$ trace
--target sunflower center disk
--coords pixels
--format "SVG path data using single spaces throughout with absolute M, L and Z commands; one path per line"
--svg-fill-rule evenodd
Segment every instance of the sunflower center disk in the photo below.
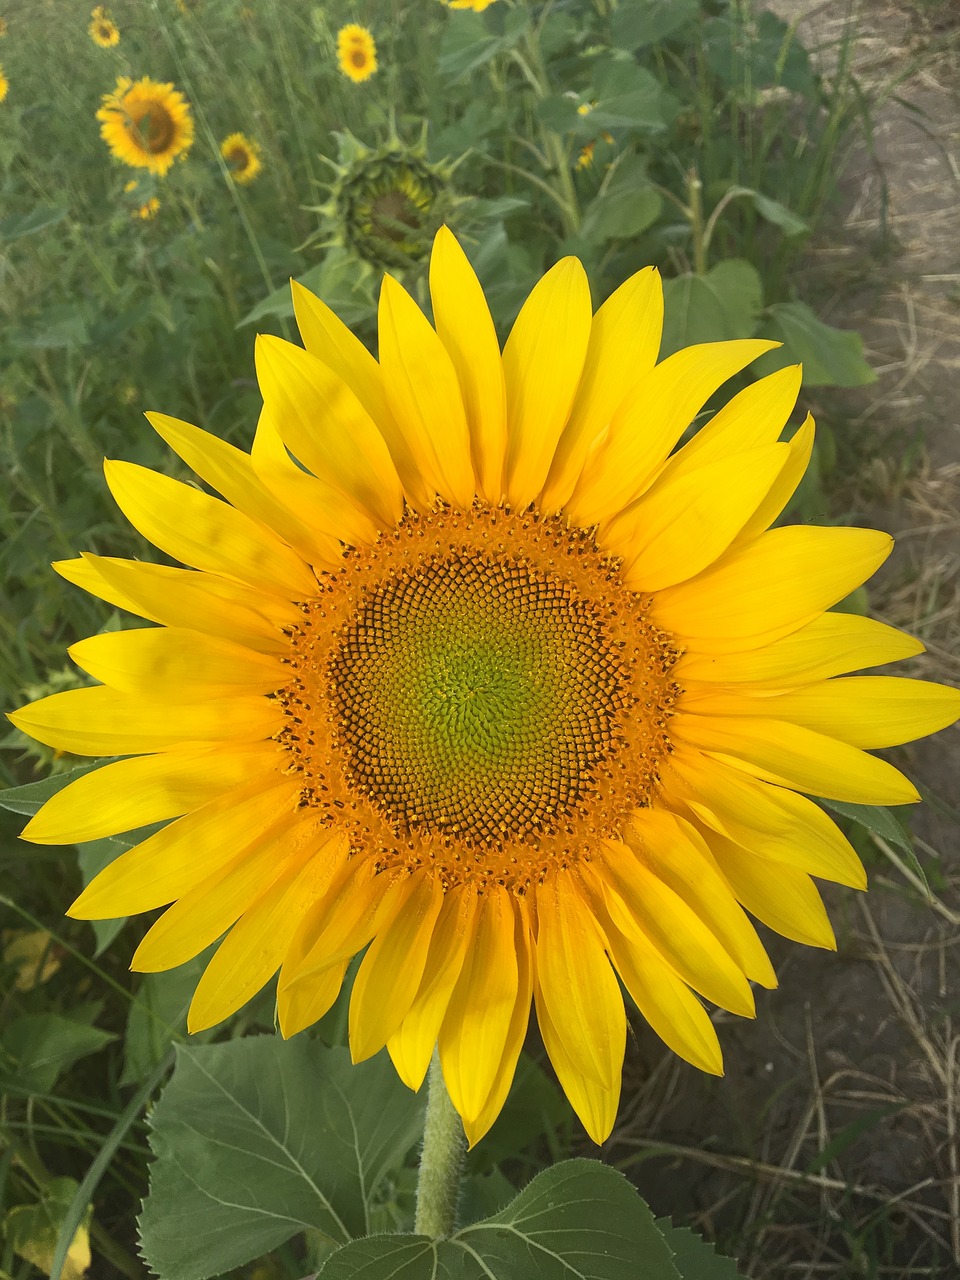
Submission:
M 600 836 L 616 834 L 625 812 L 648 801 L 669 743 L 665 728 L 678 692 L 669 675 L 678 654 L 666 637 L 643 619 L 642 601 L 624 588 L 589 536 L 532 515 L 477 508 L 467 515 L 445 511 L 406 519 L 374 547 L 348 553 L 343 571 L 321 575 L 322 595 L 301 605 L 304 619 L 291 634 L 292 681 L 279 695 L 287 720 L 279 740 L 304 782 L 302 803 L 322 810 L 326 820 L 347 830 L 355 849 L 372 852 L 382 867 L 433 863 L 445 885 L 491 877 L 520 891 L 554 862 L 583 856 Z
M 475 553 L 430 563 L 419 574 L 397 576 L 383 585 L 351 622 L 331 666 L 331 683 L 352 780 L 397 827 L 451 833 L 471 843 L 498 843 L 507 838 L 521 839 L 571 812 L 587 788 L 592 767 L 612 750 L 615 716 L 624 702 L 625 673 L 593 608 L 561 580 L 538 573 L 522 562 L 488 560 Z

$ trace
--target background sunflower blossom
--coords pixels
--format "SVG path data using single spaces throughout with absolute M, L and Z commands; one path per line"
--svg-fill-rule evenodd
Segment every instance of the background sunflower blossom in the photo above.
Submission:
M 235 132 L 227 137 L 221 144 L 220 151 L 233 180 L 243 185 L 249 184 L 257 177 L 262 168 L 260 147 L 241 132 Z
M 91 38 L 95 44 L 102 48 L 112 48 L 120 43 L 120 33 L 118 27 L 108 16 L 103 6 L 96 6 L 92 12 L 88 31 Z
M 811 875 L 863 889 L 866 877 L 854 849 L 810 795 L 866 804 L 908 804 L 919 797 L 907 777 L 868 751 L 934 732 L 960 715 L 960 691 L 924 681 L 847 674 L 918 653 L 919 641 L 872 619 L 829 610 L 884 562 L 893 541 L 863 528 L 770 527 L 792 495 L 811 457 L 813 420 L 779 440 L 801 383 L 797 367 L 784 368 L 740 391 L 683 447 L 675 448 L 708 396 L 774 344 L 746 339 L 687 347 L 657 364 L 663 303 L 657 271 L 638 271 L 593 314 L 585 272 L 565 257 L 532 290 L 501 353 L 482 290 L 457 240 L 441 228 L 429 268 L 435 326 L 390 275 L 380 290 L 379 364 L 316 296 L 293 286 L 304 349 L 270 336 L 258 339 L 257 366 L 264 407 L 250 455 L 173 417 L 148 415 L 161 436 L 224 500 L 129 462 L 106 463 L 107 484 L 134 527 L 188 569 L 89 555 L 56 566 L 65 579 L 159 626 L 97 635 L 70 648 L 74 662 L 101 684 L 47 696 L 11 717 L 20 729 L 60 751 L 128 756 L 67 785 L 27 824 L 25 838 L 56 845 L 172 820 L 100 873 L 69 910 L 84 920 L 167 908 L 137 947 L 132 967 L 150 972 L 178 966 L 223 936 L 195 992 L 188 1021 L 194 1031 L 226 1019 L 279 971 L 278 1019 L 286 1037 L 317 1021 L 335 1001 L 351 958 L 366 948 L 350 998 L 350 1046 L 356 1061 L 387 1047 L 401 1079 L 418 1089 L 435 1047 L 471 1144 L 488 1130 L 508 1094 L 532 1008 L 562 1086 L 592 1138 L 603 1141 L 616 1119 L 626 1030 L 621 981 L 655 1031 L 679 1054 L 709 1073 L 722 1071 L 720 1044 L 700 997 L 744 1017 L 754 1014 L 751 981 L 772 988 L 777 978 L 746 912 L 794 940 L 833 948 L 834 937 Z
M 339 66 L 344 75 L 356 83 L 362 82 L 370 78 L 377 70 L 376 46 L 372 33 L 367 29 L 356 24 L 349 24 L 339 30 L 337 36 L 337 53 Z
M 104 97 L 95 117 L 101 122 L 101 135 L 116 158 L 131 167 L 144 168 L 161 177 L 165 175 L 177 157 L 182 157 L 190 150 L 194 135 L 194 124 L 189 101 L 170 83 L 160 83 L 146 77 L 134 82 L 129 77 L 120 77 L 113 91 Z

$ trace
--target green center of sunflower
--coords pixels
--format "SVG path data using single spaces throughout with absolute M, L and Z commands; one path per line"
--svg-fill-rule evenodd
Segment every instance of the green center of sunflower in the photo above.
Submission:
M 288 772 L 301 778 L 301 804 L 348 834 L 353 849 L 373 854 L 380 869 L 432 865 L 445 888 L 469 880 L 479 886 L 494 881 L 522 894 L 552 866 L 588 856 L 601 838 L 618 835 L 628 812 L 651 802 L 670 743 L 667 725 L 680 690 L 671 676 L 678 654 L 671 638 L 646 620 L 644 599 L 622 586 L 616 562 L 603 555 L 589 532 L 568 528 L 563 520 L 477 504 L 467 513 L 444 509 L 422 516 L 410 512 L 371 546 L 349 549 L 339 570 L 319 573 L 317 596 L 300 604 L 301 621 L 289 629 L 289 683 L 277 694 L 285 719 L 277 740 Z
M 373 593 L 347 627 L 330 665 L 330 686 L 340 725 L 348 772 L 356 788 L 372 800 L 395 828 L 454 834 L 471 844 L 497 844 L 551 825 L 574 809 L 588 787 L 592 769 L 613 747 L 615 717 L 623 702 L 626 675 L 596 610 L 570 583 L 518 561 L 467 553 L 425 563 L 420 572 L 395 575 Z

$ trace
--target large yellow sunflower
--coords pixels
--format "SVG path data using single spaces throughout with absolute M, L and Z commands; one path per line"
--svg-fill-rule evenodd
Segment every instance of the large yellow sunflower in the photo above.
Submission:
M 338 63 L 342 73 L 356 83 L 364 82 L 377 71 L 376 45 L 372 34 L 369 30 L 356 24 L 349 24 L 339 30 L 337 38 Z
M 169 83 L 160 83 L 145 77 L 134 83 L 129 77 L 120 77 L 113 92 L 105 95 L 96 116 L 101 122 L 101 135 L 116 158 L 132 167 L 144 168 L 162 177 L 177 157 L 185 155 L 193 143 L 194 125 L 189 102 Z
M 220 150 L 232 179 L 240 184 L 245 185 L 253 181 L 262 169 L 259 146 L 240 132 L 235 132 L 227 137 L 221 144 Z
M 782 369 L 739 392 L 678 451 L 673 450 L 709 395 L 773 344 L 756 340 L 694 345 L 657 364 L 663 301 L 656 271 L 639 271 L 593 314 L 581 263 L 565 258 L 531 292 L 501 353 L 480 285 L 452 232 L 440 230 L 429 270 L 435 329 L 403 287 L 387 275 L 380 295 L 379 364 L 320 300 L 294 285 L 303 349 L 274 337 L 260 337 L 256 356 L 264 407 L 250 455 L 175 418 L 150 415 L 160 436 L 224 499 L 125 461 L 106 463 L 107 484 L 135 528 L 190 569 L 90 555 L 57 565 L 64 578 L 158 626 L 98 635 L 72 646 L 71 657 L 99 684 L 46 697 L 11 717 L 20 729 L 64 752 L 125 757 L 75 781 L 46 803 L 24 832 L 33 842 L 82 842 L 173 819 L 101 872 L 69 910 L 76 919 L 114 917 L 166 907 L 134 954 L 138 971 L 175 967 L 222 938 L 192 998 L 189 1027 L 208 1028 L 235 1012 L 279 970 L 279 1025 L 287 1037 L 317 1021 L 336 999 L 350 959 L 366 949 L 351 992 L 350 1042 L 357 1061 L 387 1047 L 403 1080 L 418 1089 L 437 1043 L 445 1080 L 472 1143 L 488 1129 L 506 1099 L 534 1001 L 546 1048 L 573 1106 L 596 1141 L 608 1135 L 617 1111 L 626 1024 L 620 981 L 665 1043 L 705 1071 L 722 1071 L 717 1033 L 701 999 L 750 1017 L 753 981 L 772 988 L 777 980 L 747 912 L 789 937 L 817 946 L 835 945 L 812 875 L 862 889 L 866 878 L 853 848 L 810 795 L 866 804 L 910 804 L 918 792 L 893 765 L 865 751 L 931 733 L 960 715 L 959 691 L 922 681 L 846 674 L 920 652 L 919 642 L 875 620 L 830 610 L 886 559 L 892 539 L 866 528 L 769 527 L 790 499 L 811 454 L 813 422 L 780 441 L 801 382 L 798 368 Z

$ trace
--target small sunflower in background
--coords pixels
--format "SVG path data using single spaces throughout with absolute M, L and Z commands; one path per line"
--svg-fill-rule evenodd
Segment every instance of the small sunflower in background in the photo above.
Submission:
M 248 184 L 256 178 L 262 169 L 259 146 L 240 132 L 235 132 L 227 137 L 221 144 L 220 151 L 233 180 L 242 185 Z
M 5 18 L 0 17 L 0 39 L 6 36 L 8 30 L 8 26 Z
M 9 87 L 9 82 L 5 74 L 4 74 L 2 66 L 0 66 L 0 102 L 4 101 L 8 93 Z
M 185 155 L 193 143 L 194 127 L 189 101 L 169 83 L 163 84 L 145 77 L 134 83 L 129 77 L 120 77 L 113 92 L 105 95 L 95 117 L 101 121 L 101 135 L 115 157 L 131 167 L 144 168 L 161 177 L 166 174 L 176 157 Z
M 88 29 L 90 37 L 95 44 L 102 48 L 112 48 L 120 43 L 120 32 L 115 23 L 109 18 L 104 7 L 98 5 L 91 11 L 91 21 Z
M 577 170 L 583 170 L 592 166 L 595 147 L 595 141 L 590 141 L 581 148 L 576 161 L 575 166 Z
M 492 4 L 495 3 L 495 0 L 440 0 L 447 7 L 454 10 L 471 10 L 475 12 L 482 12 Z
M 367 29 L 356 24 L 349 24 L 339 30 L 337 37 L 338 62 L 342 73 L 356 83 L 364 82 L 377 72 L 376 46 L 372 33 Z

